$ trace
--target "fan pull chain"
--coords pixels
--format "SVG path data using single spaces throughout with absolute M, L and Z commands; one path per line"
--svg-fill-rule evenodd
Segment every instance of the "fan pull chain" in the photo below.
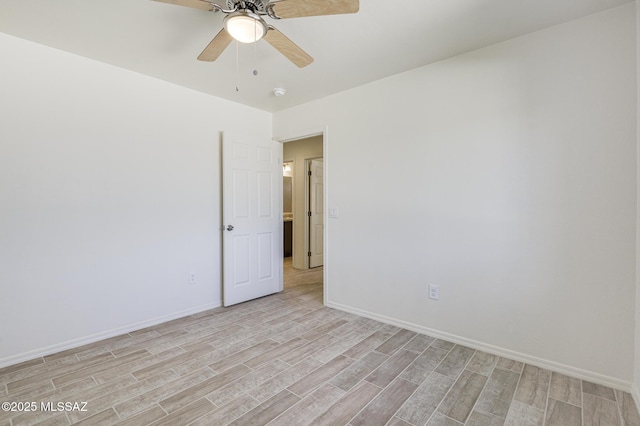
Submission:
M 257 48 L 258 47 L 254 46 L 254 64 L 256 67 L 253 71 L 253 75 L 256 76 L 258 75 L 257 64 Z M 257 44 L 257 41 L 256 43 L 253 44 Z
M 258 21 L 254 20 L 254 40 L 256 40 L 253 44 L 254 44 L 254 65 L 255 67 L 253 71 L 253 75 L 256 76 L 258 75 L 257 65 L 257 22 Z
M 240 91 L 239 90 L 239 43 L 240 42 L 236 41 L 236 92 Z

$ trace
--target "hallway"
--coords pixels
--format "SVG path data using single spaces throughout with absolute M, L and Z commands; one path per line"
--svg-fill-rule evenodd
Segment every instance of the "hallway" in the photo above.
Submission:
M 294 269 L 292 265 L 293 259 L 292 257 L 286 257 L 284 260 L 284 289 L 288 290 L 299 286 L 303 286 L 307 288 L 320 293 L 320 301 L 322 301 L 323 279 L 323 267 L 319 267 L 305 270 L 301 269 Z

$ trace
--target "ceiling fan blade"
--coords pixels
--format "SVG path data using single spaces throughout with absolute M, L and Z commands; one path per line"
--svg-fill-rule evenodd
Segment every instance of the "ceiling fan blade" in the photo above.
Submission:
M 223 28 L 222 28 L 209 44 L 202 52 L 197 59 L 201 61 L 215 61 L 230 43 L 233 40 L 230 34 Z
M 209 11 L 214 10 L 210 3 L 200 0 L 152 0 L 154 1 L 183 6 Z
M 359 0 L 277 0 L 270 3 L 276 15 L 281 18 L 290 18 L 314 16 L 324 15 L 343 14 L 356 13 L 359 9 Z
M 297 66 L 301 68 L 313 63 L 313 58 L 278 30 L 273 27 L 269 27 L 269 29 L 264 37 L 265 40 Z

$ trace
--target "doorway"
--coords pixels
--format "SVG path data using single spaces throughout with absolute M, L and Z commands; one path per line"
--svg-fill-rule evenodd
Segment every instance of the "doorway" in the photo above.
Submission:
M 312 265 L 317 266 L 314 275 L 323 276 L 322 260 L 324 256 L 324 226 L 320 226 L 324 221 L 324 187 L 316 185 L 314 199 L 315 209 L 319 215 L 318 219 L 311 225 L 309 213 L 311 189 L 308 171 L 313 159 L 315 168 L 323 171 L 323 164 L 316 161 L 324 158 L 323 148 L 324 138 L 323 134 L 283 142 L 283 160 L 291 177 L 292 193 L 292 210 L 291 214 L 292 244 L 291 257 L 284 257 L 284 270 L 285 288 L 291 275 L 295 275 L 300 278 L 302 273 L 311 269 Z M 309 252 L 316 252 L 315 261 L 310 261 Z M 315 233 L 312 237 L 310 232 L 311 226 L 315 226 Z M 313 239 L 314 250 L 309 250 Z M 311 276 L 309 273 L 302 275 Z

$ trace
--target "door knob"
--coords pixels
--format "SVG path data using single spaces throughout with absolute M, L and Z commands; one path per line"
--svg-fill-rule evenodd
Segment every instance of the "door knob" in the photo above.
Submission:
M 228 225 L 226 228 L 227 231 L 232 231 L 234 229 L 233 225 Z

